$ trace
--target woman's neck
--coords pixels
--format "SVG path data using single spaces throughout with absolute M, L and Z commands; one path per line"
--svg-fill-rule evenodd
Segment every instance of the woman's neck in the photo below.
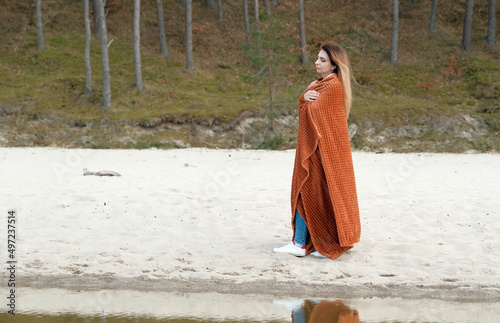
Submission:
M 330 73 L 327 75 L 323 75 L 323 80 L 324 80 L 331 76 L 335 74 L 333 71 L 332 73 Z

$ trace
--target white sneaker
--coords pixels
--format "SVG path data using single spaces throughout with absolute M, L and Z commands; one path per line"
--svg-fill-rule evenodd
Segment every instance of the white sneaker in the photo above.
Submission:
M 282 247 L 278 248 L 274 248 L 273 251 L 277 253 L 288 253 L 298 257 L 304 257 L 306 254 L 305 246 L 300 247 L 296 245 L 292 242 L 290 242 L 290 243 Z
M 317 251 L 315 251 L 311 253 L 312 256 L 322 259 L 329 258 L 321 254 Z

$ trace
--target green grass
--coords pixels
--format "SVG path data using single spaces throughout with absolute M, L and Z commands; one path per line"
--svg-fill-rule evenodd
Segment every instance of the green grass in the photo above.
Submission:
M 19 55 L 11 55 L 5 52 L 1 52 L 0 84 L 4 90 L 0 92 L 0 102 L 13 105 L 23 101 L 35 102 L 34 107 L 29 107 L 30 113 L 45 114 L 57 113 L 68 118 L 78 118 L 84 120 L 93 120 L 104 118 L 111 120 L 132 119 L 145 119 L 165 115 L 188 114 L 201 119 L 216 117 L 229 120 L 239 115 L 241 111 L 258 107 L 265 98 L 265 92 L 251 83 L 244 82 L 243 78 L 226 67 L 213 70 L 188 72 L 178 63 L 166 61 L 146 51 L 142 52 L 143 79 L 145 86 L 142 92 L 137 92 L 134 85 L 135 81 L 131 46 L 117 41 L 111 44 L 109 51 L 112 86 L 112 108 L 106 111 L 99 106 L 101 94 L 102 70 L 100 59 L 100 47 L 93 43 L 91 55 L 93 92 L 90 96 L 84 95 L 85 77 L 85 68 L 81 53 L 84 40 L 81 35 L 67 33 L 54 35 L 46 38 L 47 49 L 40 51 L 30 48 L 34 44 L 28 43 Z
M 59 8 L 66 13 L 46 23 L 45 50 L 37 51 L 35 29 L 31 24 L 28 31 L 9 29 L 13 40 L 0 49 L 0 106 L 22 107 L 25 112 L 16 117 L 15 132 L 33 135 L 34 145 L 45 145 L 70 143 L 85 135 L 92 137 L 93 142 L 85 145 L 94 148 L 170 148 L 172 138 L 182 140 L 193 137 L 188 128 L 182 131 L 152 129 L 149 133 L 134 134 L 135 143 L 121 143 L 118 138 L 131 129 L 108 130 L 104 127 L 71 129 L 62 134 L 54 131 L 77 120 L 97 124 L 105 122 L 131 124 L 164 116 L 185 116 L 197 121 L 218 120 L 223 123 L 232 121 L 244 111 L 251 110 L 275 117 L 282 115 L 296 115 L 298 97 L 316 75 L 314 65 L 318 44 L 328 39 L 338 40 L 348 51 L 353 67 L 354 76 L 361 86 L 354 86 L 354 98 L 350 121 L 360 124 L 382 122 L 386 128 L 423 123 L 423 119 L 443 116 L 452 117 L 461 113 L 476 115 L 489 122 L 492 133 L 472 143 L 464 141 L 459 142 L 479 150 L 499 149 L 494 133 L 499 133 L 500 57 L 499 44 L 493 47 L 484 45 L 484 35 L 474 34 L 472 53 L 465 53 L 459 47 L 455 9 L 443 10 L 444 17 L 439 26 L 440 32 L 432 35 L 426 32 L 421 18 L 429 14 L 421 4 L 404 8 L 405 25 L 401 31 L 399 64 L 393 66 L 388 61 L 390 23 L 381 18 L 388 16 L 380 3 L 366 2 L 366 6 L 346 3 L 337 6 L 328 1 L 314 0 L 311 6 L 318 5 L 323 9 L 308 18 L 309 64 L 299 64 L 295 24 L 295 3 L 283 3 L 276 20 L 262 16 L 263 45 L 273 50 L 271 84 L 276 88 L 272 113 L 266 110 L 269 105 L 269 87 L 268 70 L 256 70 L 256 51 L 246 49 L 241 22 L 232 8 L 226 12 L 227 21 L 221 26 L 203 10 L 195 20 L 197 43 L 205 46 L 195 47 L 195 71 L 185 70 L 182 19 L 171 16 L 168 31 L 171 56 L 166 59 L 159 56 L 152 30 L 143 31 L 144 43 L 141 52 L 144 89 L 140 93 L 136 91 L 133 64 L 133 50 L 129 32 L 118 31 L 122 18 L 131 12 L 128 7 L 110 17 L 110 25 L 115 32 L 109 38 L 113 40 L 109 48 L 112 94 L 112 108 L 102 109 L 102 72 L 99 42 L 93 37 L 91 54 L 93 94 L 85 95 L 84 36 L 82 26 L 73 27 L 74 22 L 62 21 L 76 19 L 80 5 L 66 3 Z M 288 146 L 290 134 L 269 132 L 265 137 L 254 141 L 252 147 L 262 149 L 273 149 Z M 145 27 L 155 27 L 153 4 L 143 7 L 150 12 L 144 15 Z M 421 140 L 446 140 L 430 132 L 428 137 Z M 180 9 L 180 3 L 169 3 L 165 10 Z M 360 148 L 366 144 L 358 136 L 353 142 Z M 269 51 L 264 49 L 263 63 L 267 64 Z M 27 7 L 21 6 L 18 14 L 26 14 Z M 232 39 L 235 34 L 241 36 L 239 42 Z M 256 125 L 256 132 L 266 130 Z M 484 17 L 476 16 L 477 21 L 484 21 Z M 353 20 L 353 16 L 366 18 Z
M 259 144 L 255 147 L 255 149 L 264 150 L 275 150 L 279 148 L 285 141 L 282 137 L 278 136 L 276 137 L 268 138 L 264 140 Z

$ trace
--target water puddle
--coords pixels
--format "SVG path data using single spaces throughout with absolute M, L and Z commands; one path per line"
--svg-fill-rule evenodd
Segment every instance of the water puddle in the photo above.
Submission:
M 102 322 L 174 322 L 178 323 L 213 322 L 291 322 L 295 323 L 336 322 L 349 323 L 362 322 L 500 322 L 500 307 L 498 303 L 478 302 L 462 302 L 430 299 L 412 300 L 397 298 L 319 299 L 304 299 L 254 295 L 236 295 L 212 293 L 178 293 L 113 290 L 83 291 L 58 289 L 22 288 L 16 292 L 15 306 L 15 315 L 8 314 L 9 307 L 2 301 L 0 316 L 0 323 L 14 323 L 77 322 L 81 323 Z M 5 295 L 6 289 L 0 289 L 0 295 Z

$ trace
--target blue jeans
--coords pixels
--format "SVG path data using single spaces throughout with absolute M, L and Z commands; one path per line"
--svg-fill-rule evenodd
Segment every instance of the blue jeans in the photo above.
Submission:
M 292 311 L 293 321 L 295 323 L 306 323 L 306 321 L 305 312 L 303 308 L 300 308 L 300 309 Z
M 302 246 L 306 245 L 308 230 L 307 226 L 299 212 L 296 209 L 295 216 L 295 233 L 294 240 L 295 244 L 301 245 Z

